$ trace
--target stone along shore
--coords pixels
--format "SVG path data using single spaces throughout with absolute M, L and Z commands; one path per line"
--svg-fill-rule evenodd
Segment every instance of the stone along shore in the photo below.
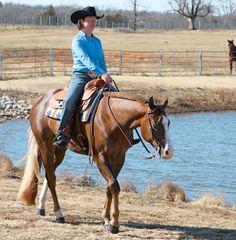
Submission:
M 28 119 L 31 107 L 31 105 L 27 104 L 26 100 L 18 100 L 14 97 L 12 96 L 2 95 L 4 96 L 0 96 L 0 123 L 2 123 L 8 120 L 15 119 Z

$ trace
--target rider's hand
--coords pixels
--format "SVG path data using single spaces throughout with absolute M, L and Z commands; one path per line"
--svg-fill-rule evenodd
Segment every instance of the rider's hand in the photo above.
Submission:
M 109 86 L 111 84 L 113 79 L 111 77 L 109 73 L 103 73 L 101 77 Z

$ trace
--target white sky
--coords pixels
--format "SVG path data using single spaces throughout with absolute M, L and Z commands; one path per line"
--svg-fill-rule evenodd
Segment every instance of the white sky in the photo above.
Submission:
M 7 2 L 17 3 L 31 5 L 48 5 L 52 4 L 53 6 L 60 5 L 66 5 L 83 6 L 97 6 L 102 9 L 105 8 L 111 8 L 127 10 L 132 8 L 131 7 L 130 0 L 114 0 L 116 1 L 108 0 L 80 0 L 82 1 L 74 0 L 23 0 L 0 0 L 3 4 Z M 158 11 L 164 11 L 170 9 L 168 4 L 168 0 L 138 0 L 139 5 L 139 9 L 142 10 L 153 11 L 151 10 Z

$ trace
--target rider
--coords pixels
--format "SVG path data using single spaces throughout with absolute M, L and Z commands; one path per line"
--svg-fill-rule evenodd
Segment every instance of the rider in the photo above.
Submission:
M 99 76 L 108 84 L 112 83 L 112 79 L 110 75 L 107 71 L 104 55 L 101 43 L 99 39 L 95 36 L 94 36 L 93 32 L 96 26 L 97 19 L 104 17 L 104 15 L 100 16 L 97 16 L 96 11 L 94 7 L 89 6 L 85 8 L 77 11 L 72 14 L 70 18 L 73 24 L 76 24 L 79 30 L 78 34 L 73 38 L 72 43 L 73 66 L 72 71 L 72 76 L 69 85 L 67 93 L 65 97 L 62 109 L 62 116 L 61 120 L 53 145 L 61 148 L 66 147 L 68 141 L 68 137 L 64 131 L 71 119 L 76 109 L 77 104 L 82 97 L 84 86 L 91 80 Z

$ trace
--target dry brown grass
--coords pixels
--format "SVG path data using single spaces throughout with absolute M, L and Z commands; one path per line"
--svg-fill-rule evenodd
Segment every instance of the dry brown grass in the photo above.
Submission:
M 136 188 L 135 183 L 129 180 L 123 180 L 123 182 L 122 180 L 120 184 L 121 190 L 122 191 L 128 193 L 137 193 L 137 189 Z
M 236 110 L 236 81 L 234 81 L 234 77 L 168 77 L 148 77 L 126 76 L 115 76 L 114 78 L 117 83 L 120 90 L 126 93 L 139 95 L 148 98 L 153 95 L 157 99 L 159 103 L 163 102 L 165 98 L 169 98 L 168 113 L 180 113 L 206 111 L 213 111 Z M 46 93 L 49 89 L 58 88 L 62 88 L 69 82 L 69 77 L 42 77 L 38 78 L 32 78 L 16 80 L 0 81 L 0 96 L 4 94 L 17 96 L 20 99 L 25 99 L 32 104 L 40 94 Z
M 9 157 L 5 155 L 0 155 L 0 170 L 5 171 L 11 170 L 13 167 L 13 165 Z
M 227 39 L 236 39 L 236 33 L 230 30 L 198 31 L 176 30 L 167 31 L 149 32 L 145 33 L 140 32 L 136 33 L 129 33 L 113 31 L 96 30 L 95 34 L 102 40 L 104 49 L 111 50 L 150 51 L 170 50 L 175 51 L 179 50 L 184 51 L 186 50 L 191 51 L 208 50 L 227 51 Z M 0 49 L 9 48 L 27 49 L 31 48 L 70 48 L 72 38 L 77 32 L 76 28 L 50 28 L 48 29 L 15 29 L 0 30 Z
M 199 199 L 193 201 L 192 204 L 197 206 L 208 207 L 214 207 L 212 208 L 219 207 L 227 207 L 227 203 L 225 202 L 223 198 L 223 194 L 216 194 L 218 195 L 208 192 L 207 193 L 203 193 L 205 194 Z
M 168 181 L 167 181 L 163 183 L 161 183 L 153 184 L 149 186 L 147 192 L 146 190 L 146 194 L 149 196 L 151 195 L 154 197 L 158 199 L 163 200 L 170 202 L 187 202 L 187 199 L 184 192 L 180 187 L 173 183 Z
M 7 174 L 0 167 L 0 184 L 1 188 L 0 195 L 0 239 L 83 239 L 87 240 L 96 239 L 113 239 L 126 240 L 135 239 L 178 240 L 182 239 L 203 240 L 215 240 L 219 239 L 236 240 L 236 214 L 235 209 L 225 205 L 221 205 L 221 207 L 209 208 L 206 203 L 201 203 L 200 206 L 192 203 L 174 202 L 168 202 L 161 200 L 154 194 L 147 194 L 128 192 L 122 191 L 120 195 L 120 221 L 121 225 L 119 234 L 115 236 L 104 231 L 102 222 L 100 216 L 103 206 L 105 192 L 102 188 L 82 187 L 78 186 L 73 183 L 73 178 L 66 174 L 59 178 L 57 188 L 59 199 L 66 219 L 66 223 L 62 225 L 54 222 L 52 199 L 49 192 L 46 207 L 46 217 L 40 217 L 35 214 L 36 207 L 21 205 L 16 201 L 16 197 L 20 183 L 20 179 Z M 169 187 L 163 187 L 170 190 L 175 186 L 168 183 Z M 8 157 L 4 157 L 7 161 L 11 161 Z

